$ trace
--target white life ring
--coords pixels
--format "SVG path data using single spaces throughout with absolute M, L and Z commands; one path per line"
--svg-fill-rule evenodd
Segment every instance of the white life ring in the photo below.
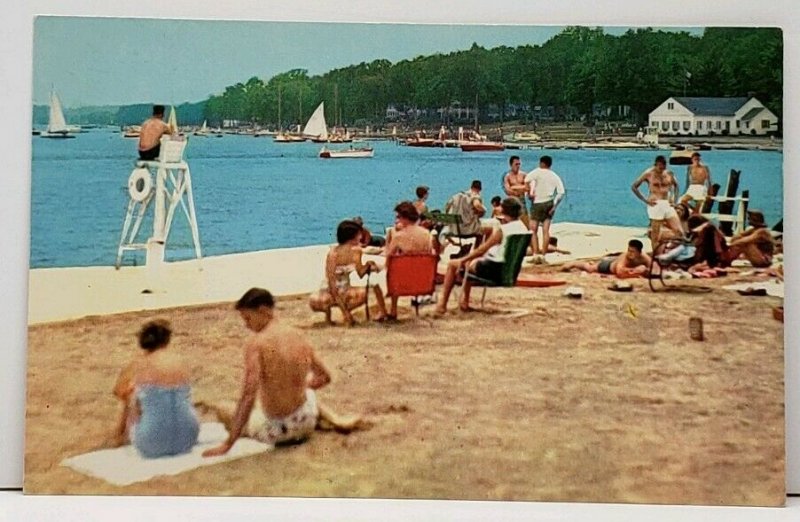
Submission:
M 130 197 L 133 201 L 140 202 L 145 200 L 150 194 L 153 188 L 153 184 L 149 170 L 145 168 L 137 168 L 132 171 L 128 181 L 128 190 Z

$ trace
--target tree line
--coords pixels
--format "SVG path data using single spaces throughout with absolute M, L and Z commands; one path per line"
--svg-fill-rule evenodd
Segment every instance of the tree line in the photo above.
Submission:
M 594 105 L 631 106 L 635 123 L 645 122 L 650 111 L 670 96 L 755 96 L 780 117 L 782 113 L 783 47 L 781 30 L 772 28 L 706 28 L 702 35 L 645 28 L 631 29 L 619 36 L 609 35 L 599 28 L 569 27 L 542 45 L 487 48 L 475 44 L 468 50 L 422 56 L 393 63 L 385 59 L 334 69 L 321 75 L 309 76 L 304 69 L 289 70 L 266 80 L 257 77 L 226 87 L 224 92 L 206 99 L 204 116 L 215 124 L 227 119 L 280 127 L 304 123 L 318 103 L 325 102 L 328 125 L 383 124 L 387 106 L 436 109 L 458 101 L 462 107 L 476 107 L 483 120 L 490 105 L 497 107 L 502 119 L 509 105 L 551 107 L 556 115 L 590 115 Z

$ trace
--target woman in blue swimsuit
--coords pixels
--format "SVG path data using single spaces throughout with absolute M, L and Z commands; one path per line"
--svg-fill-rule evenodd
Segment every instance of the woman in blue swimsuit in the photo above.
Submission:
M 148 458 L 176 455 L 189 452 L 197 441 L 199 430 L 198 419 L 191 402 L 190 375 L 185 365 L 177 354 L 167 349 L 171 334 L 170 324 L 164 320 L 155 320 L 145 324 L 139 332 L 139 343 L 144 352 L 138 356 L 121 372 L 113 392 L 123 402 L 123 411 L 115 432 L 115 441 L 118 446 L 130 441 L 143 457 Z

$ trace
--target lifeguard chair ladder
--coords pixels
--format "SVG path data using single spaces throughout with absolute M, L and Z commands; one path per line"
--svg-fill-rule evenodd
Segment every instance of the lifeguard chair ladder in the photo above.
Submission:
M 202 257 L 199 235 L 193 199 L 191 176 L 189 166 L 182 158 L 187 143 L 187 139 L 177 140 L 162 137 L 159 159 L 152 161 L 137 161 L 128 183 L 129 199 L 116 259 L 115 268 L 120 268 L 124 253 L 128 251 L 146 250 L 146 265 L 163 262 L 165 249 L 175 212 L 179 205 L 186 216 L 190 227 L 197 260 Z M 144 242 L 136 242 L 142 222 L 152 202 L 154 205 L 153 235 Z

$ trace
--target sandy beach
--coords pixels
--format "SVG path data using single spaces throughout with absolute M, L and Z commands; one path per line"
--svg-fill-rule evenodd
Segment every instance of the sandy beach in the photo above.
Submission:
M 569 273 L 563 277 L 587 290 L 582 301 L 562 296 L 565 287 L 489 289 L 486 305 L 493 309 L 525 309 L 527 316 L 454 312 L 435 320 L 429 305 L 418 320 L 402 299 L 399 325 L 365 324 L 362 310 L 356 328 L 329 327 L 308 309 L 306 295 L 279 298 L 279 317 L 305 331 L 332 372 L 334 381 L 318 395 L 341 413 L 364 413 L 375 423 L 372 430 L 345 435 L 322 431 L 302 445 L 120 488 L 60 466 L 62 459 L 95 449 L 117 419 L 119 405 L 110 392 L 120 368 L 137 352 L 135 333 L 144 320 L 167 317 L 174 326 L 172 348 L 192 362 L 195 399 L 236 399 L 242 371 L 241 346 L 247 334 L 230 302 L 100 316 L 34 325 L 30 328 L 28 358 L 25 489 L 32 493 L 302 496 L 782 505 L 784 501 L 784 452 L 783 325 L 772 318 L 772 308 L 783 300 L 771 297 L 744 297 L 720 287 L 745 279 L 734 275 L 702 283 L 715 289 L 707 294 L 651 293 L 645 280 L 634 281 L 634 293 L 609 292 L 610 279 Z M 702 316 L 707 340 L 700 343 L 689 338 L 688 317 Z M 553 267 L 526 267 L 524 271 L 553 271 Z

